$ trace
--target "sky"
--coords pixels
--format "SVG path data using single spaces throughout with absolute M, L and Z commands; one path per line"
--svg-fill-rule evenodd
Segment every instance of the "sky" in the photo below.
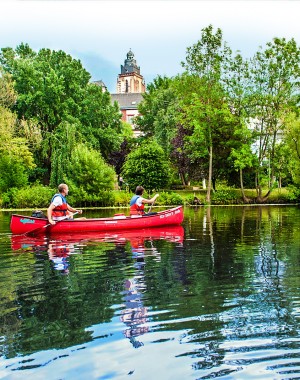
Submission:
M 96 0 L 92 1 L 74 0 L 37 0 L 33 1 L 21 0 L 0 0 L 0 48 L 9 47 L 16 48 L 21 42 L 28 43 L 31 48 L 37 51 L 42 48 L 64 51 L 76 59 L 80 59 L 83 66 L 91 75 L 91 80 L 103 80 L 110 92 L 115 94 L 116 90 L 117 75 L 121 72 L 120 65 L 124 63 L 128 50 L 132 50 L 146 83 L 150 83 L 157 75 L 174 76 L 182 71 L 181 62 L 185 60 L 187 48 L 201 39 L 201 30 L 211 24 L 216 32 L 217 28 L 222 29 L 224 39 L 234 52 L 239 50 L 247 59 L 275 37 L 290 39 L 294 38 L 300 47 L 300 0 L 269 1 L 237 0 L 233 1 L 221 0 L 192 0 Z

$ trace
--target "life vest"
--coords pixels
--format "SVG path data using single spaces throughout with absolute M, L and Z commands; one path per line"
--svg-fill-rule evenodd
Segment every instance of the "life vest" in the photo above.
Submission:
M 55 207 L 52 211 L 52 216 L 57 217 L 62 217 L 67 215 L 68 207 L 66 198 L 61 194 L 59 193 L 54 195 L 51 201 L 51 204 L 54 200 L 54 198 L 58 196 L 61 197 L 62 201 L 62 205 L 58 206 Z
M 139 195 L 135 195 L 131 198 L 130 203 L 130 215 L 143 215 L 145 213 L 144 210 L 144 204 L 143 204 L 140 206 L 138 206 L 136 202 L 140 197 Z

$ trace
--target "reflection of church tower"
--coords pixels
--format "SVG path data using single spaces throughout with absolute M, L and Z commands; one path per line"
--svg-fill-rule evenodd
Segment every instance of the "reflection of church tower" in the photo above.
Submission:
M 121 74 L 118 75 L 117 84 L 117 93 L 121 94 L 132 93 L 145 93 L 145 85 L 143 77 L 140 73 L 140 68 L 137 64 L 133 53 L 130 49 L 124 62 L 124 66 L 121 64 Z

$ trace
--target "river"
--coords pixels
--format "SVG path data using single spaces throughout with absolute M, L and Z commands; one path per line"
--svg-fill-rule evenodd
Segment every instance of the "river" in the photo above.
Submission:
M 82 234 L 65 238 L 12 236 L 9 230 L 10 212 L 0 212 L 0 379 L 136 379 L 140 380 L 229 379 L 300 379 L 300 209 L 296 206 L 254 206 L 185 208 L 185 217 L 182 226 L 139 231 L 125 234 L 118 233 L 86 235 Z M 109 216 L 119 210 L 94 210 L 86 212 L 86 216 Z

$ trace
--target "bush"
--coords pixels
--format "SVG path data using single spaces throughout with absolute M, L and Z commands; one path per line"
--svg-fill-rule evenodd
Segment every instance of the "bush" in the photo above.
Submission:
M 77 187 L 73 184 L 74 185 L 70 186 L 71 190 L 70 194 L 68 197 L 68 203 L 75 207 L 96 207 L 113 206 L 115 203 L 115 196 L 114 192 L 110 191 L 103 190 L 96 193 L 90 193 L 81 187 Z
M 170 193 L 166 192 L 162 192 L 156 202 L 157 205 L 165 205 L 170 206 L 183 205 L 184 203 L 182 196 L 176 193 L 172 192 Z
M 287 187 L 287 193 L 285 194 L 281 194 L 281 196 L 291 202 L 299 202 L 300 200 L 300 188 L 293 186 L 292 187 L 291 185 Z
M 132 196 L 131 194 L 123 191 L 114 191 L 115 201 L 115 205 L 118 206 L 128 206 L 131 198 Z
M 218 190 L 212 194 L 212 199 L 211 197 L 212 204 L 234 204 L 239 203 L 240 197 L 235 190 Z
M 8 206 L 16 208 L 45 208 L 49 206 L 51 199 L 55 192 L 55 190 L 49 187 L 44 186 L 39 184 L 37 184 L 30 187 L 29 186 L 25 188 L 19 189 L 12 189 L 5 194 L 6 199 L 8 203 Z

